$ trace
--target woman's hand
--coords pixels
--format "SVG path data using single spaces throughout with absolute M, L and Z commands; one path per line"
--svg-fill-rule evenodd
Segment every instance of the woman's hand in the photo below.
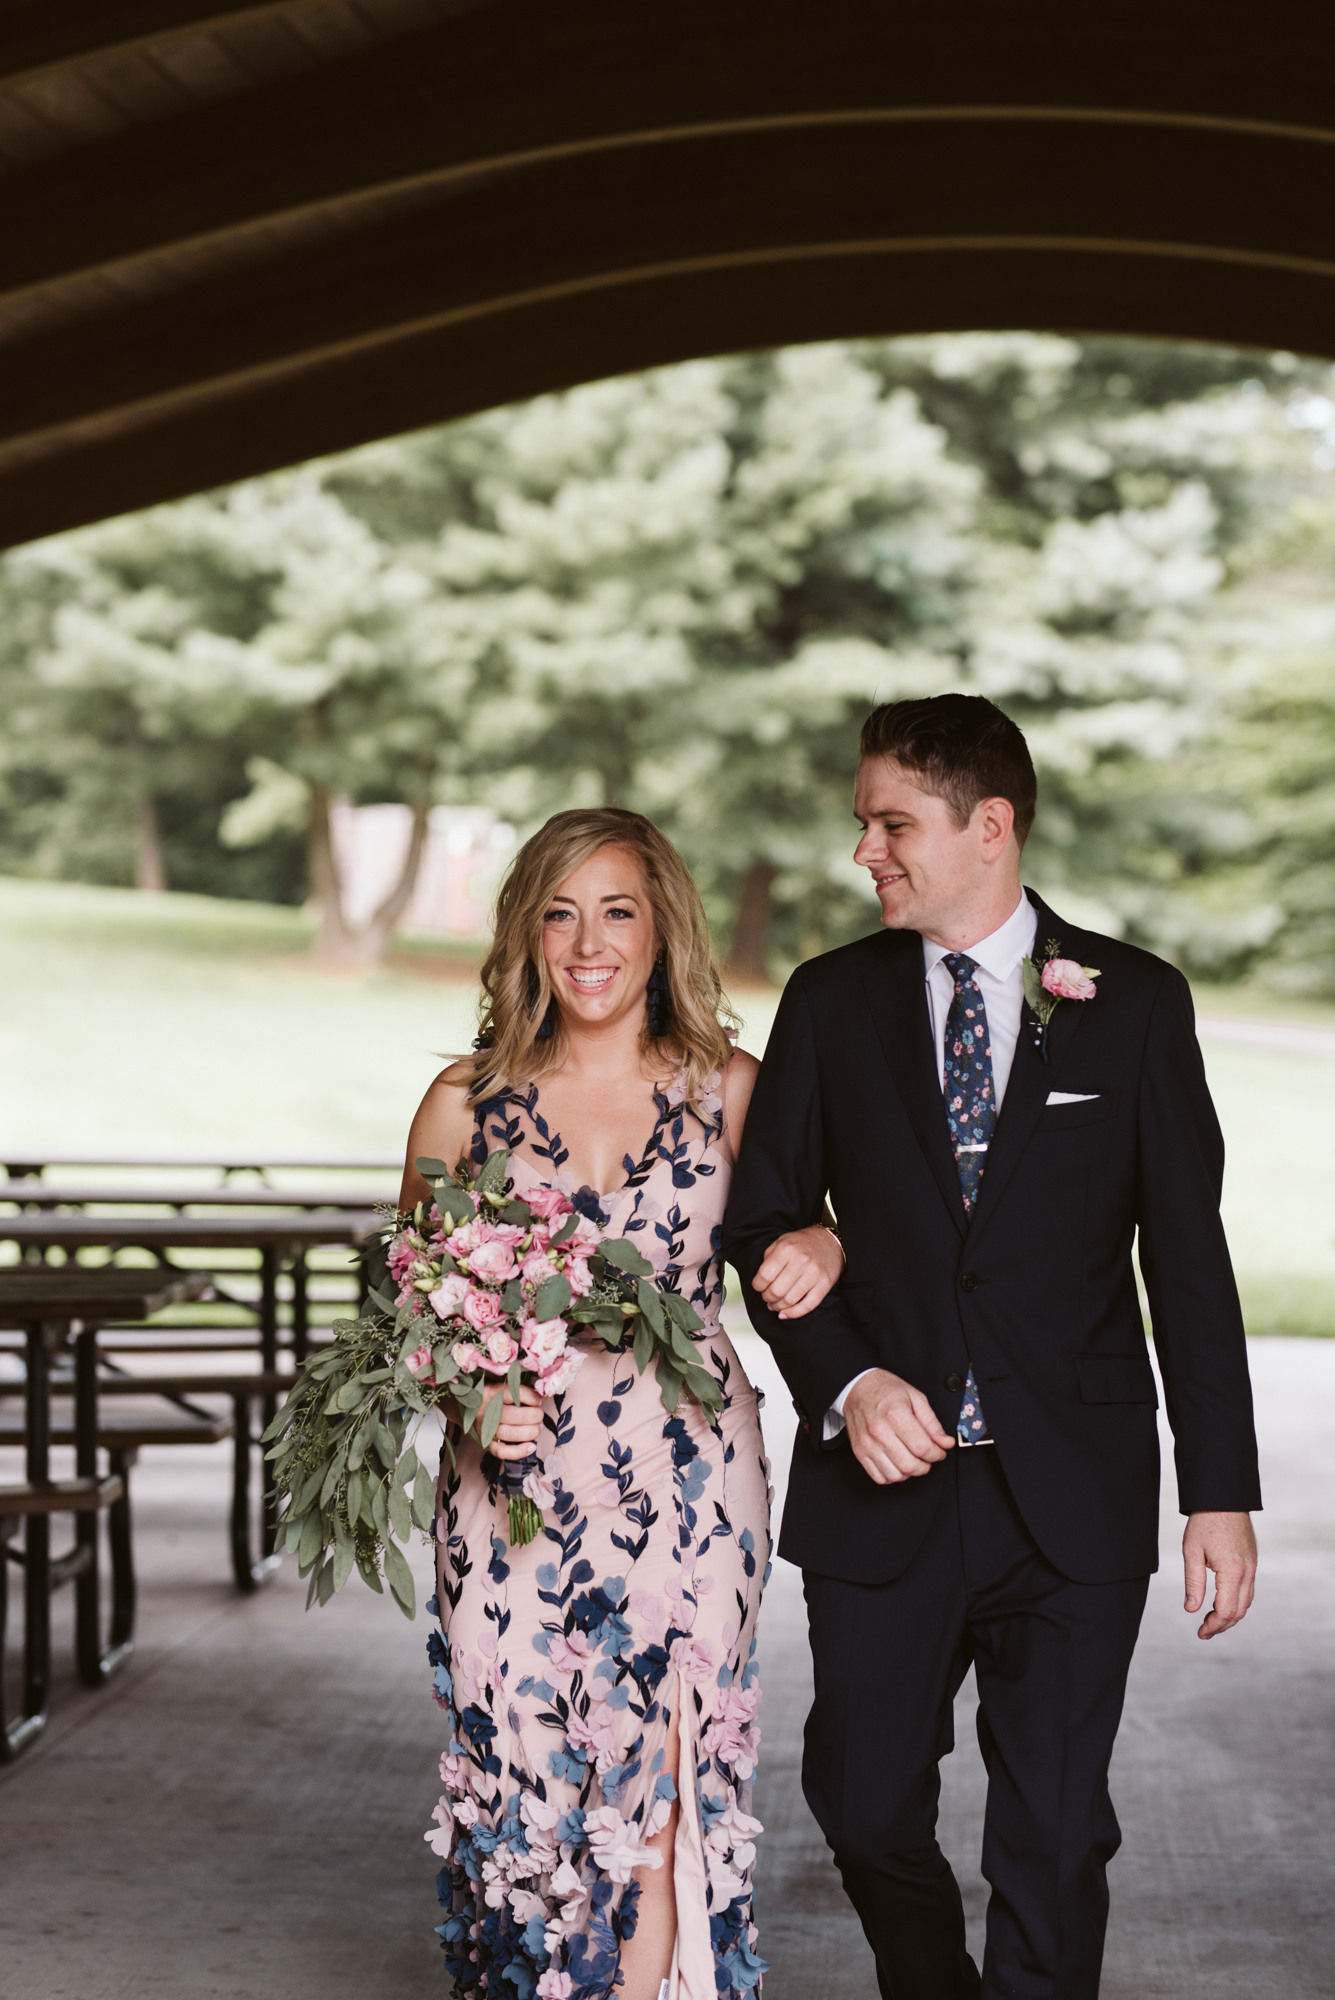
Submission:
M 543 1429 L 543 1411 L 542 1400 L 530 1384 L 521 1384 L 519 1404 L 514 1404 L 506 1382 L 497 1381 L 488 1385 L 483 1398 L 482 1410 L 486 1409 L 495 1396 L 504 1395 L 504 1407 L 498 1431 L 488 1449 L 495 1457 L 504 1460 L 521 1460 L 532 1452 Z M 478 1426 L 482 1420 L 479 1410 Z
M 764 1303 L 784 1320 L 805 1316 L 815 1309 L 841 1277 L 845 1259 L 842 1247 L 829 1228 L 819 1224 L 786 1234 L 771 1243 L 753 1282 Z

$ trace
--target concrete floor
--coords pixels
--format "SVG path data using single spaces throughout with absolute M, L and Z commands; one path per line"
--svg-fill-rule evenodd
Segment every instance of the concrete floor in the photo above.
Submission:
M 258 1598 L 238 1600 L 227 1583 L 226 1451 L 148 1455 L 135 1478 L 142 1598 L 139 1651 L 126 1673 L 101 1695 L 80 1691 L 68 1678 L 68 1605 L 56 1623 L 63 1678 L 46 1740 L 0 1778 L 0 1985 L 13 2000 L 407 2000 L 444 1991 L 435 1938 L 431 1859 L 420 1838 L 437 1795 L 438 1722 L 426 1690 L 423 1616 L 413 1625 L 354 1583 L 326 1611 L 302 1614 L 303 1591 L 289 1568 Z M 1116 1864 L 1103 2000 L 1206 1996 L 1215 2000 L 1328 2000 L 1335 1992 L 1335 1700 L 1328 1666 L 1334 1616 L 1335 1343 L 1274 1340 L 1253 1344 L 1268 1510 L 1260 1522 L 1264 1581 L 1256 1610 L 1241 1630 L 1205 1647 L 1180 1609 L 1179 1522 L 1169 1495 L 1164 1516 L 1164 1567 L 1153 1588 L 1113 1772 L 1125 1843 Z M 773 1964 L 765 2000 L 876 2000 L 870 1959 L 801 1797 L 797 1774 L 808 1682 L 799 1578 L 777 1565 L 762 1624 L 765 1742 L 756 1808 L 767 1825 L 757 1886 L 762 1949 Z M 977 1873 L 983 1785 L 966 1688 L 959 1701 L 959 1750 L 946 1764 L 942 1838 L 961 1875 L 977 1952 L 986 1890 Z M 746 1359 L 772 1392 L 765 1422 L 775 1460 L 784 1460 L 792 1419 L 763 1352 L 748 1340 Z

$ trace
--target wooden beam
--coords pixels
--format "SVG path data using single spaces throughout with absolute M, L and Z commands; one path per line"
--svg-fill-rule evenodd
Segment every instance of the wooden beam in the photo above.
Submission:
M 281 11 L 283 0 L 271 0 L 269 5 L 256 5 L 254 0 L 210 0 L 138 0 L 8 0 L 0 17 L 0 77 L 11 80 L 26 72 L 48 69 L 97 53 L 120 48 L 185 29 L 207 30 L 210 25 L 224 26 L 240 17 Z
M 1005 10 L 979 0 L 964 10 L 868 6 L 865 0 L 829 0 L 818 16 L 792 0 L 720 8 L 709 0 L 682 0 L 669 18 L 613 0 L 584 0 L 556 10 L 545 0 L 513 0 L 99 141 L 0 179 L 0 290 L 15 290 L 362 191 L 612 143 L 656 144 L 658 136 L 775 119 L 855 117 L 931 107 L 1045 106 L 1060 114 L 1097 120 L 1139 111 L 1173 119 L 1241 119 L 1333 131 L 1335 108 L 1326 80 L 1335 64 L 1335 14 L 1277 0 L 1261 37 L 1240 2 L 1217 9 L 1205 34 L 1193 8 L 1128 0 L 1110 37 L 1107 14 L 1037 0 Z
M 1300 270 L 1257 271 L 1246 264 L 1040 247 L 944 246 L 785 258 L 667 274 L 521 305 L 288 370 L 70 441 L 57 454 L 0 467 L 0 546 L 589 379 L 701 356 L 817 339 L 1024 326 L 1078 334 L 1125 334 L 1295 349 L 1335 357 L 1335 286 Z
M 301 365 L 330 366 L 363 349 L 370 369 L 385 344 L 571 294 L 590 318 L 617 307 L 617 290 L 643 275 L 660 288 L 714 263 L 744 268 L 765 262 L 900 255 L 917 245 L 1099 247 L 1111 258 L 1157 245 L 1161 254 L 1239 262 L 1264 287 L 1275 270 L 1292 266 L 1335 288 L 1335 253 L 1327 220 L 1335 208 L 1335 148 L 1211 130 L 1183 152 L 1177 135 L 1156 124 L 1096 130 L 1071 124 L 972 121 L 767 131 L 559 161 L 540 169 L 482 180 L 453 199 L 415 207 L 385 223 L 327 237 L 274 261 L 223 273 L 182 293 L 47 332 L 9 350 L 0 377 L 0 441 L 58 444 L 60 430 L 99 420 L 139 425 L 210 389 L 245 400 L 251 386 Z M 1271 193 L 1278 182 L 1293 192 L 1278 214 Z

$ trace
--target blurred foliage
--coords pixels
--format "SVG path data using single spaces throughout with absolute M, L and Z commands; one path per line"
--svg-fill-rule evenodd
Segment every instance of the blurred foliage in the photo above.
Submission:
M 852 861 L 851 784 L 859 720 L 874 700 L 960 687 L 990 694 L 1025 727 L 1040 773 L 1040 811 L 1025 876 L 1074 916 L 1164 950 L 1194 971 L 1237 977 L 1265 953 L 1288 983 L 1335 990 L 1335 512 L 1335 414 L 1318 364 L 1176 344 L 985 334 L 810 346 L 606 381 L 31 546 L 0 564 L 0 682 L 9 724 L 0 754 L 0 869 L 112 883 L 138 881 L 292 902 L 320 883 L 321 824 L 330 796 L 491 804 L 525 831 L 562 804 L 609 801 L 648 811 L 684 848 L 725 942 L 744 903 L 754 935 L 739 956 L 775 970 L 874 926 L 876 906 Z

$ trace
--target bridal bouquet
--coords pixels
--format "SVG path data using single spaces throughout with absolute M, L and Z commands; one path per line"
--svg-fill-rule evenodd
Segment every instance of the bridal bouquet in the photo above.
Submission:
M 654 1357 L 663 1405 L 675 1413 L 683 1386 L 711 1413 L 723 1402 L 718 1382 L 698 1364 L 690 1334 L 703 1324 L 685 1299 L 652 1283 L 652 1267 L 625 1238 L 609 1238 L 557 1187 L 536 1188 L 527 1201 L 514 1196 L 507 1175 L 509 1152 L 498 1150 L 472 1179 L 428 1158 L 416 1163 L 434 1198 L 389 1224 L 384 1237 L 386 1278 L 370 1292 L 375 1311 L 335 1325 L 333 1342 L 306 1363 L 283 1409 L 264 1435 L 283 1512 L 279 1545 L 297 1554 L 300 1575 L 312 1574 L 308 1603 L 329 1601 L 355 1568 L 379 1592 L 381 1571 L 407 1616 L 415 1614 L 411 1571 L 396 1541 L 433 1528 L 434 1482 L 409 1440 L 428 1411 L 439 1407 L 485 1448 L 493 1441 L 504 1410 L 500 1393 L 484 1402 L 488 1387 L 504 1379 L 516 1404 L 526 1382 L 544 1399 L 570 1388 L 586 1356 L 572 1337 L 583 1330 L 618 1350 L 629 1343 L 641 1374 Z M 511 1544 L 530 1543 L 543 1527 L 537 1451 L 522 1461 L 504 1461 L 498 1483 L 508 1497 Z

